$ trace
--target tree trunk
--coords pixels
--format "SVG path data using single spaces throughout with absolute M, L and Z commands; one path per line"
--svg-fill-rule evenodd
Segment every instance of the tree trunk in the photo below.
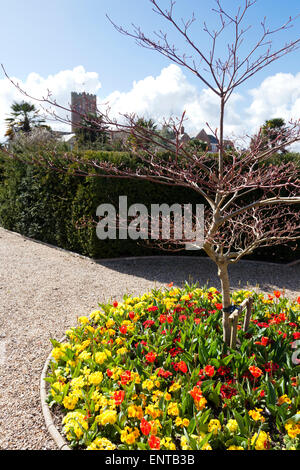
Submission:
M 222 293 L 223 303 L 223 309 L 230 307 L 230 289 L 228 271 L 228 264 L 224 262 L 225 263 L 218 264 L 218 275 L 220 280 Z M 230 344 L 230 331 L 229 312 L 227 313 L 223 312 L 223 318 L 222 322 L 223 326 L 223 338 L 224 342 L 228 345 Z
M 220 119 L 219 140 L 219 153 L 218 157 L 219 169 L 219 178 L 222 182 L 223 177 L 224 165 L 224 117 L 225 105 L 224 98 L 222 95 L 221 99 L 220 108 Z

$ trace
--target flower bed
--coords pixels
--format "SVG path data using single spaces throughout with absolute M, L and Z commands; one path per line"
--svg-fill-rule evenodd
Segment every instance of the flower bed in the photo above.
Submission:
M 231 450 L 300 449 L 300 367 L 296 347 L 300 348 L 300 299 L 291 302 L 279 292 L 266 296 L 245 291 L 237 291 L 232 294 L 232 302 L 237 305 L 250 295 L 254 298 L 252 319 L 246 333 L 239 326 L 237 350 L 230 350 L 222 341 L 222 301 L 220 293 L 214 288 L 209 289 L 186 285 L 183 289 L 175 288 L 170 284 L 166 290 L 155 290 L 140 297 L 124 297 L 122 302 L 102 305 L 88 317 L 79 317 L 78 326 L 66 331 L 67 343 L 51 340 L 54 347 L 48 375 L 45 380 L 50 384 L 48 402 L 50 406 L 59 405 L 63 415 L 63 431 L 72 447 L 93 450 L 117 449 L 164 450 L 195 450 L 226 449 Z

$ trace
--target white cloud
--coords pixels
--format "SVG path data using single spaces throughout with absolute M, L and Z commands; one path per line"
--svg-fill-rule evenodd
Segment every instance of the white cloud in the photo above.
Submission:
M 48 89 L 57 103 L 68 108 L 70 103 L 70 97 L 71 91 L 75 91 L 79 92 L 83 90 L 90 93 L 97 93 L 101 86 L 97 72 L 86 72 L 83 66 L 79 66 L 71 70 L 60 71 L 56 74 L 44 78 L 36 73 L 30 73 L 25 81 L 20 80 L 11 76 L 12 81 L 18 84 L 22 90 L 35 98 L 41 98 L 47 96 Z M 6 128 L 4 119 L 9 115 L 11 104 L 15 101 L 19 102 L 24 100 L 33 103 L 39 109 L 39 103 L 25 96 L 6 78 L 0 80 L 0 107 L 1 111 L 0 122 L 0 141 L 5 132 Z M 69 130 L 69 126 L 65 126 L 57 122 L 51 123 L 52 127 L 58 129 L 65 129 Z M 66 117 L 67 113 L 61 111 L 59 116 Z
M 268 77 L 262 82 L 260 86 L 249 91 L 249 93 L 252 98 L 252 102 L 246 112 L 249 116 L 249 121 L 253 131 L 257 130 L 265 120 L 278 117 L 283 118 L 287 122 L 292 119 L 299 119 L 300 115 L 300 73 L 295 75 L 286 73 L 278 73 L 278 74 Z
M 134 113 L 160 121 L 171 116 L 180 118 L 183 112 L 186 111 L 187 120 L 184 125 L 187 132 L 192 136 L 197 134 L 204 127 L 205 129 L 207 121 L 213 128 L 218 127 L 219 105 L 218 97 L 210 89 L 204 89 L 200 91 L 193 85 L 189 83 L 181 68 L 173 64 L 161 70 L 161 74 L 156 77 L 149 76 L 144 79 L 134 83 L 130 91 L 122 93 L 118 91 L 114 92 L 103 100 L 110 104 L 112 115 L 117 118 L 126 113 Z M 233 95 L 227 111 L 228 125 L 226 125 L 226 131 L 231 133 L 237 130 L 240 124 L 240 117 L 235 110 L 235 105 L 241 98 L 238 94 Z
M 154 119 L 159 122 L 170 117 L 180 117 L 185 109 L 187 120 L 184 125 L 187 132 L 192 136 L 196 135 L 201 129 L 206 127 L 206 121 L 214 129 L 219 127 L 219 99 L 212 91 L 206 88 L 201 90 L 189 82 L 181 68 L 173 63 L 167 67 L 163 68 L 160 74 L 155 77 L 149 76 L 140 81 L 134 82 L 131 89 L 125 92 L 115 91 L 108 96 L 100 98 L 99 93 L 101 85 L 98 73 L 85 71 L 84 67 L 80 66 L 44 78 L 36 73 L 31 73 L 24 82 L 14 78 L 19 83 L 20 87 L 35 97 L 45 96 L 48 90 L 52 91 L 52 96 L 58 103 L 68 107 L 70 100 L 70 91 L 83 91 L 98 94 L 98 103 L 108 103 L 111 109 L 111 115 L 120 118 L 120 114 L 133 112 L 141 116 Z M 295 75 L 280 73 L 265 79 L 258 87 L 249 91 L 250 102 L 238 93 L 232 95 L 227 105 L 225 117 L 225 134 L 230 137 L 254 133 L 265 120 L 275 117 L 281 117 L 288 121 L 292 118 L 298 119 L 300 112 L 300 73 Z M 4 119 L 10 111 L 10 107 L 13 101 L 29 100 L 18 92 L 6 78 L 0 81 L 0 134 L 3 135 L 5 131 Z M 60 123 L 51 123 L 54 128 L 63 128 Z

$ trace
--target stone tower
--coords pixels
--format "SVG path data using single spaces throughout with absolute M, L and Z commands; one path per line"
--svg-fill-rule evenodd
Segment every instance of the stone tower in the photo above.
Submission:
M 83 93 L 71 92 L 71 109 L 72 111 L 71 116 L 71 120 L 72 132 L 75 132 L 85 114 L 96 114 L 97 108 L 97 99 L 96 95 L 91 94 L 84 92 Z

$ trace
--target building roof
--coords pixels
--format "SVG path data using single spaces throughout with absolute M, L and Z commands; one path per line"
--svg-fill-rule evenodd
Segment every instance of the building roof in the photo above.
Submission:
M 207 134 L 203 128 L 197 135 L 195 138 L 199 140 L 203 140 L 212 144 L 217 144 L 218 142 L 215 136 Z

